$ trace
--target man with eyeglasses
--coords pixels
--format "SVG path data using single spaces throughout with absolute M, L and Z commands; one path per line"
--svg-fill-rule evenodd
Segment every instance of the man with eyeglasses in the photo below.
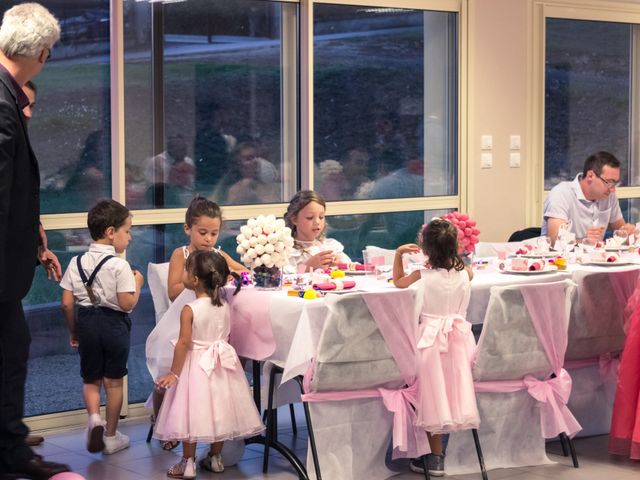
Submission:
M 41 480 L 69 470 L 67 465 L 46 461 L 24 443 L 29 430 L 22 421 L 24 410 L 24 394 L 31 337 L 21 302 L 29 290 L 33 279 L 37 261 L 45 268 L 49 277 L 59 279 L 61 275 L 60 266 L 55 256 L 46 247 L 46 237 L 40 223 L 40 177 L 38 163 L 31 147 L 22 109 L 30 104 L 22 86 L 41 71 L 53 46 L 60 37 L 59 23 L 47 9 L 36 3 L 23 3 L 12 7 L 5 12 L 0 27 L 0 478 L 25 478 Z
M 561 182 L 552 189 L 544 204 L 542 235 L 549 236 L 553 245 L 557 237 L 561 225 L 571 222 L 571 231 L 575 233 L 578 239 L 590 238 L 596 240 L 601 240 L 607 227 L 612 230 L 625 229 L 630 233 L 634 232 L 635 226 L 625 223 L 615 191 L 620 182 L 620 161 L 613 155 L 604 151 L 600 151 L 589 156 L 584 163 L 583 172 L 576 175 L 573 181 Z

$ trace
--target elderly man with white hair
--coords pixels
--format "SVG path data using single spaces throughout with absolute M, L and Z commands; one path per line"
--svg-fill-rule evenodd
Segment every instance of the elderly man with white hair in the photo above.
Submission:
M 29 429 L 22 421 L 24 409 L 24 393 L 30 342 L 30 333 L 25 319 L 21 301 L 29 291 L 38 261 L 47 271 L 49 277 L 58 281 L 62 273 L 57 258 L 46 248 L 46 237 L 40 223 L 39 195 L 40 181 L 38 163 L 30 145 L 23 109 L 30 102 L 21 87 L 41 71 L 60 35 L 60 28 L 57 20 L 47 9 L 36 3 L 25 3 L 14 6 L 5 12 L 0 29 L 0 478 L 15 478 L 47 479 L 56 474 L 70 469 L 65 465 L 46 461 L 30 449 L 24 441 Z

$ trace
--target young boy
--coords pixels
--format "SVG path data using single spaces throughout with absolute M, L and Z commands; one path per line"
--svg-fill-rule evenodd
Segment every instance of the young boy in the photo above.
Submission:
M 70 334 L 70 345 L 79 349 L 83 382 L 83 397 L 88 412 L 87 451 L 111 454 L 129 447 L 129 438 L 116 430 L 123 399 L 123 378 L 127 373 L 131 323 L 128 314 L 137 304 L 144 279 L 138 271 L 133 271 L 127 262 L 114 255 L 123 253 L 130 242 L 131 216 L 127 208 L 113 200 L 102 200 L 88 212 L 88 226 L 93 242 L 87 252 L 72 259 L 60 284 L 63 289 L 62 308 Z M 100 389 L 104 384 L 106 395 L 106 427 L 99 414 L 100 400 Z

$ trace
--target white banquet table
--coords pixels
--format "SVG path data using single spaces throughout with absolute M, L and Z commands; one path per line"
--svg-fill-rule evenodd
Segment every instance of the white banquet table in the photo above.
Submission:
M 314 357 L 328 311 L 325 299 L 307 300 L 287 295 L 286 291 L 259 292 L 252 289 L 247 289 L 238 295 L 238 301 L 234 301 L 234 311 L 248 315 L 258 302 L 268 305 L 268 318 L 273 334 L 273 351 L 266 359 L 284 368 L 282 383 L 299 375 L 304 375 Z M 474 324 L 482 324 L 492 286 L 552 282 L 572 278 L 592 272 L 640 271 L 640 264 L 609 266 L 570 265 L 567 270 L 535 275 L 502 273 L 493 268 L 493 259 L 485 270 L 475 270 L 467 319 Z M 380 448 L 373 446 L 369 455 L 359 449 L 357 459 L 354 452 L 349 458 L 353 464 L 360 462 L 368 466 L 363 471 L 355 467 L 335 473 L 334 468 L 342 468 L 333 457 L 358 440 L 351 437 L 340 440 L 335 438 L 328 442 L 320 442 L 319 447 L 321 469 L 325 478 L 358 479 L 365 475 L 370 478 L 387 478 L 394 474 L 384 466 L 384 455 L 380 458 Z M 413 302 L 415 315 L 406 321 L 417 322 L 422 296 L 416 294 L 420 288 L 419 282 L 408 289 L 396 289 L 391 282 L 377 280 L 371 276 L 354 277 L 357 283 L 352 295 L 373 292 L 392 297 L 393 303 Z M 357 418 L 358 430 L 367 434 L 382 434 L 382 441 L 388 444 L 393 416 L 381 406 L 381 401 L 370 401 L 362 404 L 362 409 L 370 419 Z M 359 407 L 352 401 L 339 402 L 317 402 L 333 404 L 326 408 L 334 418 L 340 409 L 349 411 L 350 418 L 355 418 L 354 413 Z M 322 422 L 329 418 L 319 410 L 320 406 L 312 404 L 312 413 L 315 418 L 314 429 L 322 430 Z M 309 458 L 307 470 L 310 478 L 314 478 L 312 465 Z M 371 422 L 371 428 L 361 424 Z M 341 293 L 328 295 L 345 295 Z

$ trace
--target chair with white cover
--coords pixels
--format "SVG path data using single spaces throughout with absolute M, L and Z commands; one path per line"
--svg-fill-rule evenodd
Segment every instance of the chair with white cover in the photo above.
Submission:
M 168 278 L 169 262 L 164 263 L 149 263 L 147 270 L 147 280 L 152 297 L 155 315 L 156 324 L 172 304 L 168 296 Z
M 566 406 L 571 386 L 571 379 L 562 367 L 566 346 L 570 314 L 575 295 L 576 286 L 571 280 L 558 282 L 500 287 L 493 287 L 472 369 L 481 421 L 480 432 L 487 469 L 515 467 L 551 463 L 545 452 L 545 438 L 553 438 L 563 433 L 572 436 L 581 428 Z M 473 445 L 466 436 L 452 433 L 447 450 L 449 473 L 455 474 L 472 472 Z
M 567 351 L 565 357 L 565 367 L 571 374 L 574 384 L 568 405 L 571 410 L 583 427 L 582 436 L 605 434 L 609 432 L 617 378 L 617 367 L 625 339 L 624 325 L 625 307 L 638 282 L 638 270 L 617 270 L 606 272 L 578 271 L 573 275 L 578 287 L 578 299 L 570 321 Z
M 407 384 L 415 384 L 415 339 L 417 320 L 413 311 L 412 292 L 404 291 L 409 301 L 398 301 L 383 310 L 395 318 L 389 323 L 404 354 L 393 356 L 388 348 L 388 337 L 383 335 L 371 313 L 368 302 L 387 299 L 378 294 L 358 294 L 328 295 L 325 300 L 328 311 L 312 365 L 304 378 L 305 393 L 302 397 L 313 418 L 315 440 L 323 477 L 331 479 L 383 479 L 393 475 L 384 462 L 392 431 L 402 430 L 404 441 L 394 435 L 394 456 L 418 456 L 428 452 L 426 434 L 413 426 L 414 412 L 406 401 L 415 390 L 401 388 Z

